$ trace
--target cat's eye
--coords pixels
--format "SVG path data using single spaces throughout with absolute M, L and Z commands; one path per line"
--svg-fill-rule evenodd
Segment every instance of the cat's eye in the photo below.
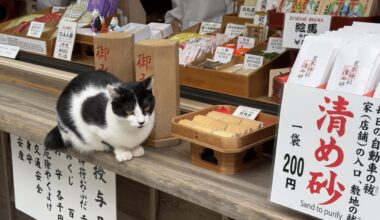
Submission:
M 150 110 L 150 106 L 146 106 L 144 109 L 144 112 L 148 112 Z
M 128 116 L 129 115 L 133 115 L 135 113 L 132 111 L 127 111 Z

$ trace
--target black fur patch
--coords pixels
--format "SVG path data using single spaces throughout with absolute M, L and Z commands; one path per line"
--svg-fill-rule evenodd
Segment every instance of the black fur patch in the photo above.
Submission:
M 103 127 L 107 125 L 105 116 L 108 99 L 104 93 L 101 93 L 95 96 L 91 97 L 90 97 L 85 100 L 82 105 L 81 112 L 82 117 L 85 122 L 92 125 L 96 125 L 100 127 Z
M 105 141 L 101 141 L 102 143 L 103 144 L 110 148 L 113 152 L 115 149 L 113 146 Z

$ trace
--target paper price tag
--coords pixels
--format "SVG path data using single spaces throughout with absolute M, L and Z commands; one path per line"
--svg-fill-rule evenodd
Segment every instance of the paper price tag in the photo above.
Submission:
M 77 23 L 75 22 L 65 21 L 61 21 L 59 25 L 56 43 L 55 46 L 54 55 L 52 55 L 56 58 L 65 60 L 69 61 L 71 60 L 74 43 L 76 35 Z
M 228 23 L 226 27 L 225 34 L 227 34 L 230 39 L 231 39 L 244 33 L 245 27 L 244 25 L 240 25 L 229 23 Z
M 255 7 L 253 6 L 242 5 L 240 8 L 239 17 L 244 18 L 246 18 L 253 19 L 255 15 Z
M 218 47 L 217 47 L 213 60 L 215 61 L 219 61 L 219 62 L 224 64 L 230 62 L 232 58 L 234 50 L 232 48 Z
M 244 69 L 256 69 L 260 68 L 263 64 L 264 60 L 264 58 L 263 56 L 248 54 L 246 54 L 244 60 Z
M 206 22 L 202 22 L 201 25 L 199 32 L 199 34 L 204 34 L 202 35 L 210 33 L 217 31 L 217 29 L 220 29 L 222 24 L 220 23 Z
M 237 47 L 238 49 L 243 48 L 253 48 L 255 44 L 255 38 L 245 37 L 239 36 L 238 39 Z
M 267 14 L 265 13 L 257 13 L 254 15 L 254 19 L 253 23 L 256 25 L 266 25 L 267 23 Z
M 285 15 L 284 29 L 283 48 L 294 48 L 299 49 L 303 42 L 305 37 L 309 35 L 317 35 L 329 30 L 331 22 L 331 15 L 301 14 L 287 13 Z
M 283 53 L 285 50 L 286 49 L 282 47 L 283 40 L 282 39 L 282 38 L 276 37 L 270 37 L 269 40 L 267 48 L 267 52 L 270 53 L 275 52 L 279 53 Z
M 44 27 L 45 23 L 40 22 L 32 21 L 28 30 L 27 35 L 27 36 L 31 37 L 40 38 L 42 34 Z
M 63 11 L 67 8 L 66 7 L 54 6 L 53 5 L 51 12 L 52 13 Z
M 247 119 L 254 120 L 258 115 L 261 111 L 262 110 L 254 108 L 243 106 L 238 106 L 238 107 L 233 113 L 233 115 L 238 117 Z
M 10 58 L 15 59 L 15 56 L 16 57 L 18 53 L 20 48 L 16 46 L 12 46 L 3 44 L 0 44 L 0 56 Z

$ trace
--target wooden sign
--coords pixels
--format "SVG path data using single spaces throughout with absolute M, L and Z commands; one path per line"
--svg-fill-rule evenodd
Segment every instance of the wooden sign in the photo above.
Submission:
M 99 34 L 94 37 L 94 48 L 95 68 L 98 70 L 106 71 L 111 73 L 118 77 L 121 81 L 127 82 L 134 81 L 134 66 L 133 61 L 134 57 L 133 52 L 133 48 L 134 42 L 133 37 L 130 33 L 120 32 L 122 33 L 110 32 L 108 33 Z
M 180 143 L 176 139 L 172 139 L 171 132 L 171 119 L 179 114 L 179 93 L 178 58 L 178 43 L 174 41 L 159 39 L 153 40 L 144 40 L 135 44 L 135 57 L 136 79 L 138 81 L 142 80 L 152 75 L 154 80 L 153 91 L 156 100 L 155 113 L 155 126 L 146 144 L 150 146 L 168 146 Z M 172 141 L 164 141 L 166 140 L 174 140 Z

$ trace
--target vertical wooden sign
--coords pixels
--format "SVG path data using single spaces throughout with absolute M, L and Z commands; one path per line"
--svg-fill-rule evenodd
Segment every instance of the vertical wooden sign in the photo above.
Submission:
M 123 81 L 126 82 L 134 81 L 134 64 L 133 57 L 134 59 L 133 48 L 134 42 L 133 37 L 130 33 L 122 32 L 111 32 L 107 33 L 100 34 L 94 37 L 94 49 L 95 69 L 109 72 L 113 74 Z
M 172 118 L 179 114 L 179 88 L 178 65 L 179 60 L 178 53 L 178 43 L 174 41 L 159 39 L 154 40 L 146 40 L 136 43 L 135 48 L 135 58 L 136 78 L 137 82 L 153 75 L 154 79 L 153 90 L 156 99 L 155 114 L 155 126 L 151 134 L 146 143 L 146 145 L 155 147 L 170 146 L 178 144 L 179 140 L 171 136 L 171 122 Z

